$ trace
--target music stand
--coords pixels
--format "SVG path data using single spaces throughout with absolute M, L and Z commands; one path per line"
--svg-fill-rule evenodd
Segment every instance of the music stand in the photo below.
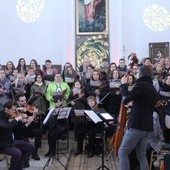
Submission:
M 51 124 L 55 123 L 51 121 L 53 121 L 52 118 L 55 114 L 57 116 L 56 120 L 68 119 L 70 113 L 71 107 L 66 107 L 64 108 L 59 108 L 53 109 L 55 108 L 50 109 L 50 110 L 47 115 L 43 122 L 44 126 L 48 121 L 49 123 L 49 131 L 52 130 L 52 126 Z M 57 141 L 56 143 L 57 147 L 56 145 L 56 151 L 52 154 L 50 156 L 43 168 L 43 170 L 45 170 L 45 169 L 49 164 L 52 158 L 52 165 L 55 159 L 56 161 L 57 159 L 57 163 L 58 162 L 66 169 L 68 168 L 60 161 L 60 159 L 63 155 L 64 156 L 69 160 L 70 160 L 65 153 L 60 150 L 59 145 L 59 138 L 57 138 L 56 141 Z M 67 140 L 67 149 L 69 149 L 68 134 L 68 121 L 67 123 L 67 128 L 66 126 L 67 130 L 66 134 Z M 52 143 L 51 141 L 50 143 Z M 61 153 L 61 157 L 60 155 Z
M 102 170 L 106 169 L 109 170 L 109 168 L 105 166 L 104 161 L 104 151 L 105 147 L 104 149 L 105 145 L 105 124 L 107 124 L 109 122 L 114 120 L 114 118 L 108 113 L 98 113 L 98 114 L 91 110 L 89 111 L 90 110 L 85 110 L 85 112 L 93 121 L 95 123 L 101 122 L 102 124 L 102 163 L 97 170 L 102 169 Z

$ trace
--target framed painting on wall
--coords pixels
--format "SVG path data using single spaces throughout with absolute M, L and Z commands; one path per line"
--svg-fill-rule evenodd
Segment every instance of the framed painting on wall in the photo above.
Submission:
M 76 34 L 79 35 L 87 35 L 108 34 L 108 0 L 76 0 Z
M 109 62 L 110 59 L 109 56 L 109 41 L 108 36 L 104 35 L 96 35 L 92 36 L 77 36 L 76 41 L 76 67 L 79 68 L 83 63 L 84 58 L 88 58 L 89 59 L 91 64 L 96 68 L 100 68 L 100 67 L 102 60 L 102 59 L 106 58 Z
M 164 57 L 168 57 L 169 55 L 169 42 L 158 42 L 156 43 L 149 43 L 149 55 L 152 60 L 153 64 L 154 63 L 158 62 L 159 58 L 163 56 Z

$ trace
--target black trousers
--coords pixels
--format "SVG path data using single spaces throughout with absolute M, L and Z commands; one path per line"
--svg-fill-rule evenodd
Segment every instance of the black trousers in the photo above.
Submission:
M 3 154 L 4 153 L 11 156 L 10 166 L 9 170 L 22 170 L 22 167 L 29 158 L 32 153 L 33 153 L 35 149 L 34 145 L 31 144 L 25 141 L 21 140 L 14 140 L 13 142 L 13 146 L 11 148 L 7 148 L 3 150 Z

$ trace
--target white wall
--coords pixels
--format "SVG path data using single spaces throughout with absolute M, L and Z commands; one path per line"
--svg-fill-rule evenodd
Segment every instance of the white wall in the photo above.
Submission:
M 22 57 L 26 59 L 27 63 L 34 57 L 40 64 L 44 64 L 45 59 L 51 59 L 53 63 L 57 64 L 61 64 L 66 62 L 68 56 L 73 58 L 72 50 L 74 50 L 74 20 L 73 22 L 74 16 L 74 3 L 72 3 L 68 0 L 62 0 L 60 4 L 58 0 L 45 0 L 45 6 L 40 18 L 36 22 L 28 23 L 23 22 L 17 17 L 16 12 L 16 0 L 4 0 L 0 2 L 0 24 L 1 22 L 0 31 L 0 42 L 1 46 L 0 51 L 0 55 L 1 59 L 0 64 L 5 64 L 7 60 L 12 60 L 17 65 L 18 59 Z M 72 25 L 69 23 L 72 22 Z
M 127 1 L 123 1 L 122 12 L 122 23 L 123 27 L 122 32 L 122 38 L 123 36 L 122 43 L 126 46 L 127 52 L 127 56 L 132 52 L 136 52 L 139 59 L 140 58 L 149 57 L 149 43 L 152 42 L 170 42 L 170 28 L 162 32 L 155 32 L 146 27 L 143 21 L 143 13 L 144 9 L 150 5 L 154 4 L 158 4 L 164 7 L 168 10 L 170 15 L 170 5 L 169 0 L 145 0 L 139 1 L 133 0 L 129 0 Z
M 0 53 L 0 64 L 5 64 L 8 60 L 12 60 L 16 65 L 19 58 L 22 57 L 26 59 L 27 63 L 34 57 L 40 64 L 44 64 L 44 60 L 51 59 L 54 64 L 63 64 L 68 61 L 75 64 L 75 0 L 64 0 L 60 1 L 56 0 L 45 0 L 45 6 L 40 19 L 35 22 L 27 23 L 22 22 L 16 15 L 16 6 L 17 0 L 0 0 L 0 46 L 1 44 Z M 153 32 L 146 27 L 142 19 L 142 14 L 145 7 L 153 3 L 158 3 L 166 7 L 170 11 L 170 5 L 169 0 L 144 0 L 140 1 L 132 0 L 124 1 L 126 0 L 109 0 L 109 19 L 110 41 L 110 61 L 114 61 L 118 62 L 118 60 L 122 55 L 122 48 L 124 44 L 127 50 L 126 55 L 127 56 L 132 52 L 136 52 L 139 58 L 148 56 L 148 42 L 170 42 L 170 29 L 163 32 Z

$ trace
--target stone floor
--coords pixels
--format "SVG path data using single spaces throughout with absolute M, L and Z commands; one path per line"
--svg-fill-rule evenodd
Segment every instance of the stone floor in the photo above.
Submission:
M 79 155 L 76 157 L 74 157 L 72 153 L 76 148 L 76 141 L 75 143 L 73 132 L 69 132 L 69 148 L 68 153 L 64 154 L 59 154 L 59 158 L 57 161 L 57 154 L 56 157 L 53 159 L 52 157 L 51 159 L 48 166 L 44 167 L 47 162 L 49 158 L 44 156 L 47 152 L 48 151 L 48 147 L 47 140 L 42 140 L 42 146 L 39 150 L 38 152 L 40 157 L 40 161 L 37 161 L 30 158 L 30 167 L 25 169 L 32 170 L 43 170 L 41 169 L 50 170 L 62 170 L 66 169 L 71 170 L 93 170 L 98 168 L 102 165 L 102 161 L 101 157 L 97 156 L 96 155 L 91 158 L 87 158 L 86 154 Z M 118 170 L 117 166 L 118 162 L 115 160 L 113 158 L 112 153 L 108 160 L 106 160 L 107 154 L 108 156 L 109 150 L 105 155 L 105 160 L 103 165 L 104 165 L 107 167 L 111 170 Z M 0 162 L 0 170 L 7 170 L 6 163 L 5 159 L 1 161 Z M 65 141 L 61 141 L 61 144 L 64 145 L 67 143 Z

